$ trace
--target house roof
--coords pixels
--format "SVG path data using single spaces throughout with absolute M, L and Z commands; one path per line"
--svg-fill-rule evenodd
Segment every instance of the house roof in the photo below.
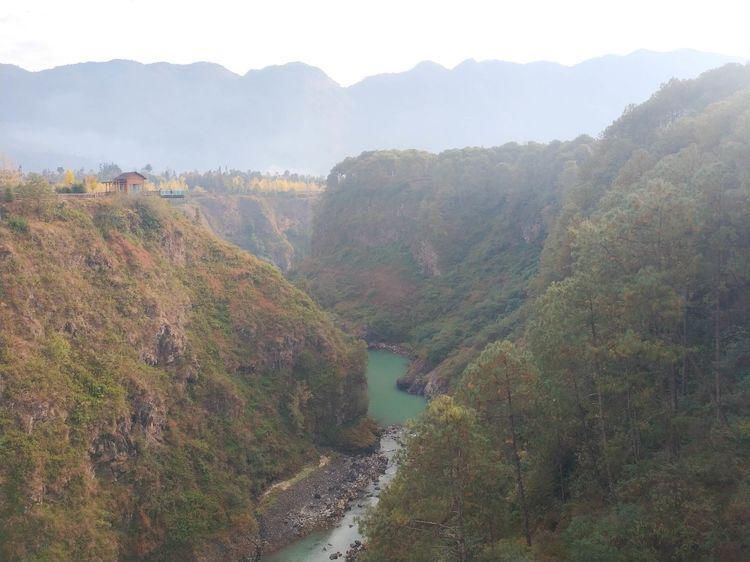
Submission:
M 145 181 L 147 178 L 141 174 L 133 171 L 134 172 L 127 172 L 123 173 L 111 180 L 112 182 L 116 182 L 125 181 L 131 179 L 139 178 Z

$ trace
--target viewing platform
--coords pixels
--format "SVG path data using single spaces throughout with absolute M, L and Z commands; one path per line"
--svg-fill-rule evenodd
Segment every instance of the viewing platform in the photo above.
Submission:
M 185 197 L 185 190 L 161 190 L 158 192 L 160 197 L 170 199 L 179 199 Z

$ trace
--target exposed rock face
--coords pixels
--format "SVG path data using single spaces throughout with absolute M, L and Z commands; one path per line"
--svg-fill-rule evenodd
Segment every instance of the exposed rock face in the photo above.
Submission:
M 161 243 L 165 253 L 173 265 L 180 266 L 184 266 L 186 258 L 186 251 L 183 231 L 179 229 L 174 229 L 170 230 L 165 230 L 162 239 Z
M 440 376 L 438 369 L 434 369 L 424 376 L 424 387 L 422 393 L 426 397 L 431 398 L 440 394 L 446 393 L 448 389 L 446 379 Z
M 52 416 L 60 414 L 50 404 L 48 400 L 36 400 L 29 396 L 24 400 L 14 402 L 10 407 L 16 411 L 16 417 L 20 426 L 25 433 L 31 434 L 34 428 L 37 423 L 46 421 Z
M 542 220 L 538 220 L 522 225 L 522 236 L 523 240 L 527 243 L 531 243 L 536 242 L 539 238 L 543 236 L 544 232 L 544 226 Z
M 130 432 L 125 419 L 119 419 L 116 429 L 116 433 L 107 433 L 101 434 L 94 440 L 90 451 L 92 459 L 95 465 L 107 465 L 116 473 L 116 469 L 111 465 L 116 462 L 119 467 L 123 467 L 125 461 L 136 454 L 136 448 L 133 442 L 130 438 Z
M 144 362 L 152 366 L 159 366 L 164 367 L 174 365 L 177 360 L 182 354 L 185 348 L 185 339 L 184 332 L 176 326 L 165 323 L 160 325 L 153 337 L 151 339 L 151 344 L 142 354 L 142 358 Z
M 115 479 L 128 471 L 127 461 L 138 454 L 138 447 L 135 440 L 142 439 L 146 446 L 162 443 L 162 437 L 167 421 L 167 413 L 166 408 L 162 400 L 156 396 L 148 394 L 144 391 L 139 391 L 131 399 L 132 410 L 130 416 L 119 417 L 113 426 L 100 428 L 98 435 L 94 438 L 89 449 L 91 460 L 95 468 L 99 472 L 106 468 Z
M 156 347 L 157 355 L 157 364 L 166 366 L 173 364 L 183 351 L 185 346 L 185 334 L 174 331 L 170 325 L 164 324 L 160 329 L 157 335 L 157 343 Z

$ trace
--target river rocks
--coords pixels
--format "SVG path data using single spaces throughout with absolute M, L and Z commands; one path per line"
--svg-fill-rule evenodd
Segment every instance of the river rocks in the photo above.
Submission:
M 428 361 L 421 359 L 414 359 L 411 363 L 409 369 L 405 375 L 397 380 L 397 388 L 410 394 L 421 395 L 429 399 L 448 391 L 447 378 L 443 372 L 445 364 L 441 364 L 434 368 L 431 365 Z
M 332 458 L 329 463 L 316 469 L 312 474 L 300 482 L 293 484 L 285 490 L 278 492 L 261 515 L 264 531 L 263 538 L 265 542 L 264 553 L 273 552 L 289 543 L 306 535 L 315 530 L 328 528 L 336 524 L 350 508 L 350 503 L 363 496 L 364 492 L 372 482 L 376 482 L 381 474 L 385 472 L 388 460 L 384 454 L 378 452 L 369 455 L 353 456 L 342 455 Z M 339 557 L 344 558 L 343 554 L 338 553 Z
M 395 354 L 400 355 L 407 358 L 411 360 L 415 360 L 416 359 L 410 351 L 404 347 L 398 344 L 387 343 L 381 342 L 373 342 L 368 339 L 368 349 L 374 349 L 388 351 Z
M 350 547 L 347 551 L 344 558 L 345 562 L 355 562 L 358 558 L 360 553 L 366 550 L 366 545 L 359 540 L 355 540 L 354 542 L 350 544 Z

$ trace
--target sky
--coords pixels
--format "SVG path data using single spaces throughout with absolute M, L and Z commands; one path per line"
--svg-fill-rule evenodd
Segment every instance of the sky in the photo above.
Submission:
M 177 0 L 0 0 L 0 63 L 14 64 L 33 71 L 65 64 L 123 58 L 145 62 L 216 62 L 239 74 L 270 65 L 301 61 L 318 67 L 344 86 L 373 74 L 403 71 L 426 59 L 451 68 L 469 57 L 478 60 L 498 59 L 516 62 L 547 60 L 569 65 L 604 54 L 625 54 L 641 48 L 662 51 L 686 48 L 750 58 L 750 34 L 747 30 L 750 2 L 746 0 L 511 0 L 428 0 Z

